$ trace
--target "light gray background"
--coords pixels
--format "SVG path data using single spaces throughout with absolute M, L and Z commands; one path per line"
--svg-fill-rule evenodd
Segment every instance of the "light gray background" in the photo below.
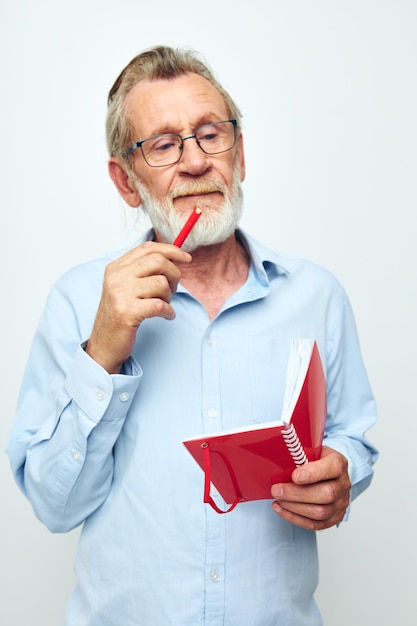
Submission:
M 320 534 L 321 580 L 318 597 L 327 626 L 411 624 L 415 610 L 416 514 L 417 484 L 414 459 L 416 442 L 416 226 L 416 113 L 417 3 L 413 0 L 213 0 L 209 2 L 160 0 L 156 2 L 93 0 L 2 0 L 0 24 L 1 66 L 1 220 L 0 238 L 1 282 L 1 447 L 11 426 L 19 385 L 34 328 L 52 283 L 69 267 L 131 242 L 135 237 L 131 212 L 124 208 L 107 176 L 103 125 L 107 91 L 123 66 L 143 48 L 160 43 L 191 46 L 201 51 L 243 110 L 247 169 L 244 227 L 270 246 L 315 260 L 335 273 L 347 289 L 355 311 L 364 356 L 381 417 L 371 436 L 382 452 L 372 487 L 354 504 L 349 524 Z M 72 561 L 78 533 L 52 535 L 38 522 L 12 480 L 5 454 L 0 455 L 1 502 L 0 529 L 0 623 L 9 626 L 55 626 L 61 623 L 66 600 L 73 584 Z

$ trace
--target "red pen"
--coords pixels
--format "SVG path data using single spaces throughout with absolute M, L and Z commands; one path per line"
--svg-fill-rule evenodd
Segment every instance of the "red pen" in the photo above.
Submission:
M 202 212 L 200 208 L 195 208 L 185 223 L 183 227 L 172 244 L 178 247 L 181 247 L 196 222 L 199 218 Z

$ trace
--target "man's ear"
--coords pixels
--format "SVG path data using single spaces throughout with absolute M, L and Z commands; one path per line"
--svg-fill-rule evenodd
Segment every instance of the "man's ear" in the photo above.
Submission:
M 132 207 L 138 207 L 141 203 L 141 198 L 139 194 L 125 169 L 125 167 L 121 160 L 115 157 L 111 157 L 108 164 L 108 169 L 110 177 L 115 185 L 120 194 L 128 205 Z

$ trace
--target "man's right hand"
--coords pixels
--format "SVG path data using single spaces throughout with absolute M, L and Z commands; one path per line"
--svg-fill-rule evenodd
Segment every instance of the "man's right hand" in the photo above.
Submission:
M 181 272 L 177 264 L 191 263 L 191 255 L 171 244 L 145 242 L 108 265 L 105 271 L 102 293 L 92 333 L 86 347 L 86 353 L 111 374 L 119 373 L 124 362 L 129 358 L 135 343 L 137 329 L 144 319 L 158 316 L 170 320 L 175 319 L 175 312 L 170 303 L 172 295 L 176 291 Z

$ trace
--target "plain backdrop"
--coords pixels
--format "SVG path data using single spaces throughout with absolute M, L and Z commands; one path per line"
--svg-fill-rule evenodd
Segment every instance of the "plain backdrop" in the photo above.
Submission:
M 2 0 L 0 21 L 1 97 L 0 135 L 1 173 L 0 284 L 1 304 L 1 448 L 12 422 L 21 377 L 34 329 L 51 285 L 67 268 L 132 242 L 147 225 L 124 207 L 107 175 L 104 124 L 107 91 L 124 65 L 142 49 L 160 43 L 199 49 L 243 111 L 247 167 L 244 227 L 267 245 L 308 258 L 330 269 L 347 289 L 355 311 L 364 359 L 379 408 L 379 422 L 369 435 L 381 452 L 372 487 L 354 503 L 348 524 L 319 534 L 321 565 L 318 598 L 326 626 L 388 626 L 412 623 L 415 610 L 417 483 L 415 467 L 416 425 L 416 219 L 417 3 L 413 0 L 218 0 L 207 2 L 161 0 L 157 2 L 93 0 Z M 66 535 L 52 535 L 38 522 L 13 480 L 5 453 L 0 454 L 1 505 L 0 526 L 0 623 L 5 626 L 56 626 L 62 623 L 64 608 L 73 583 L 72 565 L 78 530 Z

